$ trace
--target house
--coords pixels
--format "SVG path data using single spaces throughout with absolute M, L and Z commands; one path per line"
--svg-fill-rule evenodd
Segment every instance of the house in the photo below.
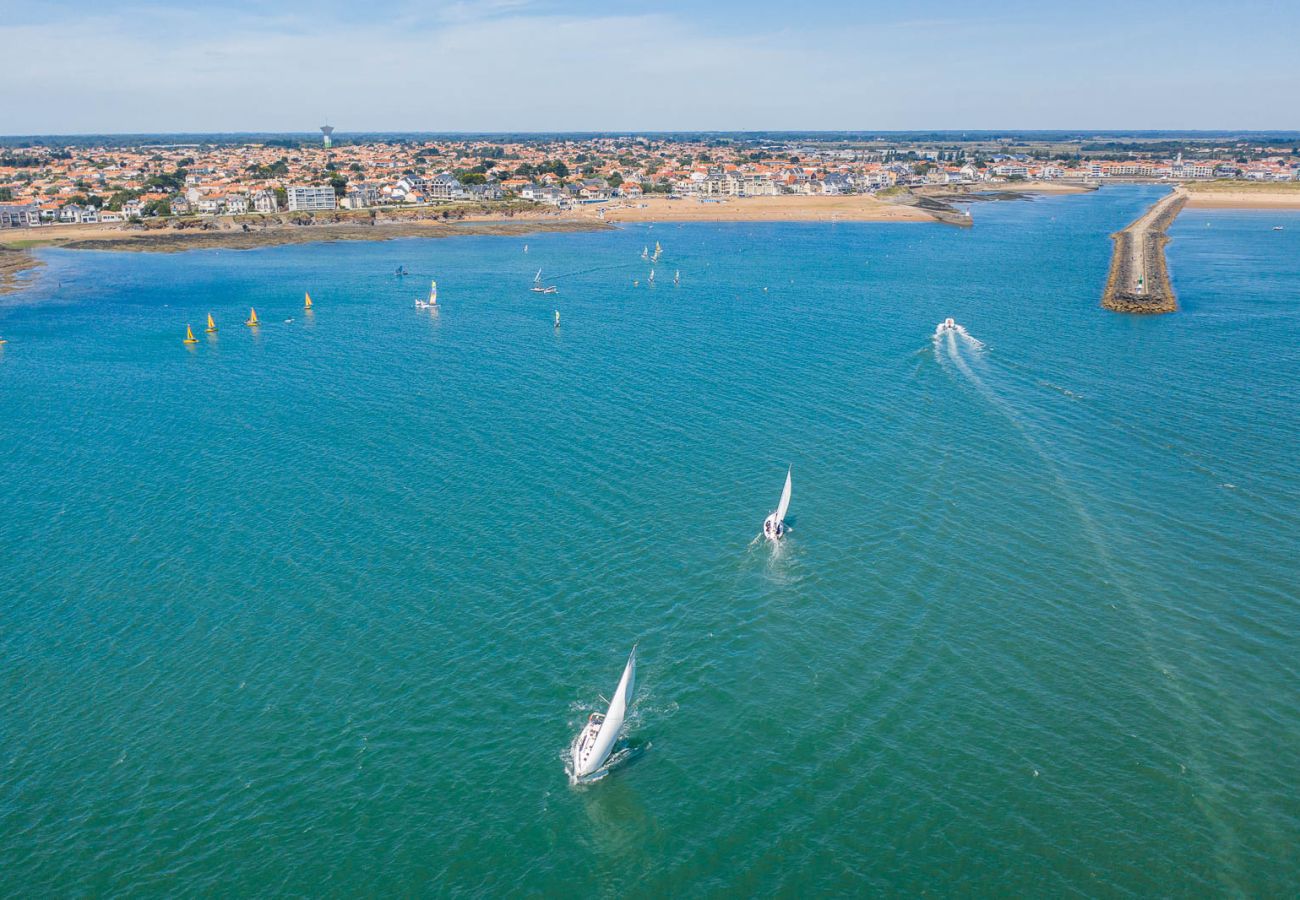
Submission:
M 243 194 L 232 194 L 224 197 L 224 213 L 228 215 L 233 215 L 244 214 L 249 211 L 250 205 L 248 196 Z
M 629 198 L 639 198 L 643 195 L 643 191 L 642 187 L 639 183 L 631 181 L 626 181 L 619 187 L 618 192 L 621 196 Z
M 852 192 L 852 186 L 847 175 L 842 173 L 828 173 L 822 181 L 822 193 L 834 195 L 843 194 Z
M 67 204 L 60 208 L 58 218 L 59 223 L 74 224 L 93 223 L 98 222 L 97 210 L 91 206 L 82 207 L 75 204 Z
M 441 201 L 464 200 L 467 195 L 465 188 L 457 178 L 449 173 L 444 172 L 436 176 L 428 182 L 428 186 L 424 193 L 427 198 L 434 201 Z
M 504 196 L 504 192 L 498 182 L 489 180 L 483 184 L 477 185 L 473 184 L 465 186 L 466 193 L 470 199 L 482 201 L 501 200 Z
M 180 195 L 176 195 L 170 199 L 170 208 L 173 215 L 185 215 L 191 213 L 191 205 L 187 199 Z
M 122 206 L 122 212 L 125 218 L 130 219 L 135 219 L 142 218 L 144 214 L 144 201 L 137 199 L 131 199 L 124 202 Z
M 278 198 L 273 190 L 263 189 L 254 193 L 252 197 L 253 208 L 259 213 L 275 213 L 278 209 Z

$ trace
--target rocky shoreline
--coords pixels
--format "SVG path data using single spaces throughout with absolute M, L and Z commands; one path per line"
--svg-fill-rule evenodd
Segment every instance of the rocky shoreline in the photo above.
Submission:
M 24 281 L 18 277 L 20 273 L 42 266 L 42 262 L 23 250 L 0 247 L 0 295 L 15 293 L 25 286 Z

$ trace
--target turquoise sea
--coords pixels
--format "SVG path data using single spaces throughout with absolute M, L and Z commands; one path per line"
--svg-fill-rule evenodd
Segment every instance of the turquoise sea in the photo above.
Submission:
M 1300 882 L 1300 410 L 1300 214 L 1186 210 L 1171 231 L 1170 264 L 1184 311 L 1155 319 L 1117 316 L 1098 307 L 1113 231 L 1135 218 L 1161 188 L 1111 186 L 1095 194 L 975 205 L 973 229 L 911 224 L 712 224 L 629 226 L 613 232 L 327 244 L 167 255 L 49 251 L 31 289 L 0 304 L 0 599 L 0 894 L 8 896 L 721 896 L 900 895 L 1291 896 Z M 611 692 L 636 641 L 641 664 L 625 762 L 596 784 L 570 786 L 563 757 L 583 721 Z M 779 553 L 752 542 L 793 464 L 792 532 Z M 443 307 L 436 316 L 412 307 L 436 274 Z M 653 287 L 639 253 L 658 239 L 665 249 Z M 932 340 L 946 315 L 967 327 L 971 339 Z M 548 298 L 527 291 L 537 267 L 561 290 Z M 257 332 L 241 326 L 251 304 L 266 324 Z

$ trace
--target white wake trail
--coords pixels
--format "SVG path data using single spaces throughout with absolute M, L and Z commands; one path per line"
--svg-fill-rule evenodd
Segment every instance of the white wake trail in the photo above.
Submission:
M 1174 673 L 1174 668 L 1158 651 L 1152 636 L 1155 630 L 1153 617 L 1141 603 L 1138 594 L 1115 565 L 1102 531 L 1080 498 L 1066 480 L 1060 469 L 1011 404 L 995 392 L 970 366 L 950 329 L 947 346 L 948 356 L 969 382 L 1021 435 L 1051 474 L 1061 495 L 1079 520 L 1086 538 L 1093 548 L 1097 559 L 1141 626 L 1142 639 L 1150 664 L 1166 678 L 1171 694 L 1193 722 L 1203 717 L 1199 706 Z M 1220 837 L 1215 847 L 1223 870 L 1219 875 L 1227 887 L 1238 891 L 1242 865 L 1237 837 L 1231 826 L 1219 813 L 1218 803 L 1212 807 L 1209 800 L 1198 800 L 1197 805 Z M 1203 792 L 1217 802 L 1224 792 L 1207 774 L 1212 770 L 1203 748 L 1188 741 L 1187 751 L 1201 780 Z M 971 341 L 982 347 L 982 343 L 971 337 Z

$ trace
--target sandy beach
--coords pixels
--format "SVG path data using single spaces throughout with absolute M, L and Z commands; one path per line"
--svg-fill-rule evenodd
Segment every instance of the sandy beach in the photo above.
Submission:
M 638 200 L 580 207 L 568 215 L 594 220 L 599 220 L 599 210 L 604 210 L 606 222 L 772 222 L 817 221 L 900 222 L 904 221 L 933 222 L 935 217 L 921 209 L 886 202 L 869 195 L 790 196 L 730 198 L 716 202 L 701 202 L 696 199 L 668 199 L 664 197 L 649 197 Z
M 1235 186 L 1231 188 L 1213 189 L 1214 185 L 1188 185 L 1189 207 L 1196 208 L 1272 209 L 1300 209 L 1300 183 L 1278 183 L 1244 186 Z

